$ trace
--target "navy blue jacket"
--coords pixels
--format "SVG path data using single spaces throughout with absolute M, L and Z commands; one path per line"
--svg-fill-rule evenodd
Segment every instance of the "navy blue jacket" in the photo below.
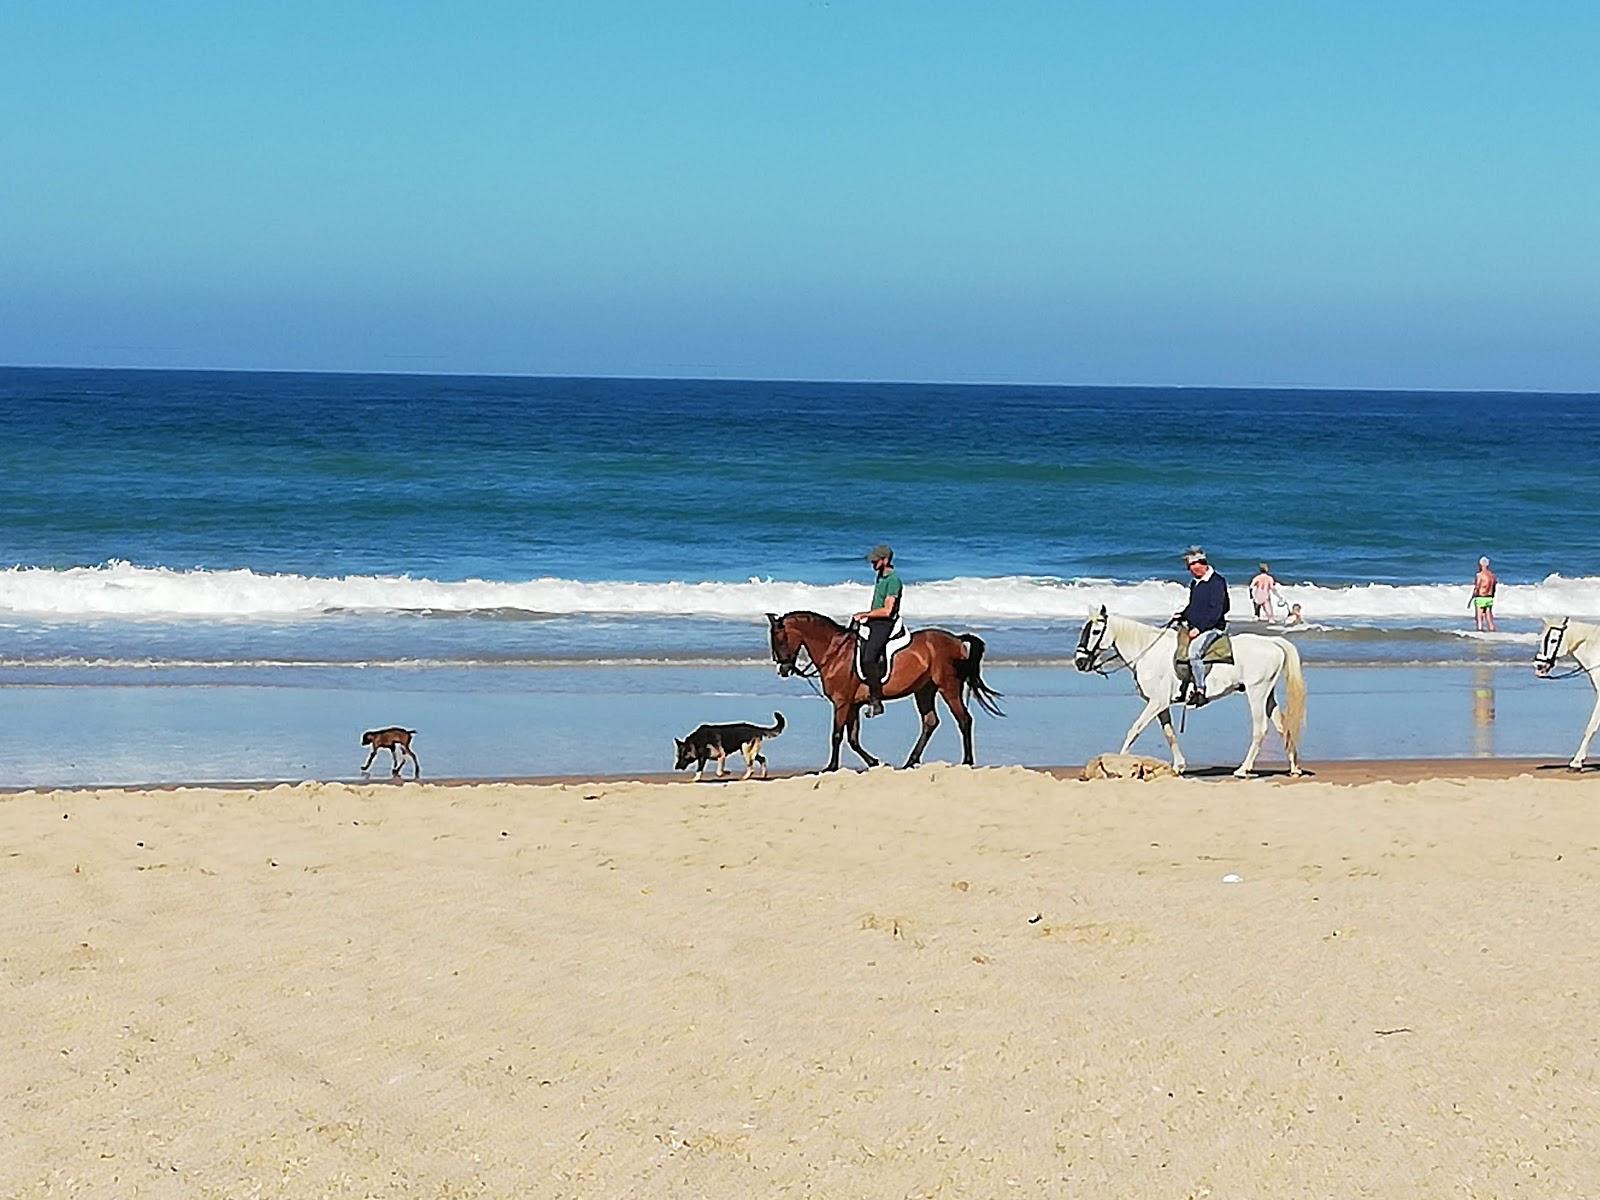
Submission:
M 1197 633 L 1215 629 L 1222 630 L 1226 628 L 1226 615 L 1229 610 L 1229 598 L 1225 579 L 1214 570 L 1209 578 L 1191 581 L 1188 603 L 1179 615 L 1181 620 Z

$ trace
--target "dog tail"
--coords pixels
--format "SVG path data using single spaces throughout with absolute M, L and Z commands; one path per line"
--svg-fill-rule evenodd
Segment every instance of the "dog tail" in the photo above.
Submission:
M 1005 714 L 996 702 L 1003 694 L 989 687 L 981 676 L 981 663 L 986 647 L 984 641 L 975 634 L 967 633 L 959 636 L 959 640 L 966 645 L 966 656 L 956 666 L 971 698 L 992 715 L 1002 718 Z
M 786 722 L 782 713 L 774 711 L 774 725 L 762 731 L 765 737 L 775 737 L 782 734 L 786 727 Z

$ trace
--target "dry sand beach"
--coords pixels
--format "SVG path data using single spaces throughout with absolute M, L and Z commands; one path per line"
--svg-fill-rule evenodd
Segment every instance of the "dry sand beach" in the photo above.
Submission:
M 668 1196 L 1543 1197 L 1599 1194 L 1600 979 L 1600 780 L 1553 777 L 1367 783 L 1075 783 L 1024 770 L 935 767 L 913 774 L 882 772 L 720 787 L 635 783 L 397 787 L 312 784 L 253 791 L 187 790 L 20 794 L 0 799 L 4 976 L 0 1196 Z

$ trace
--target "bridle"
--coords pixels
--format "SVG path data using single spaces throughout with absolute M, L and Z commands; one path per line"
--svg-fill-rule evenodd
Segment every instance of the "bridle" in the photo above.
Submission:
M 1109 669 L 1101 665 L 1100 658 L 1109 629 L 1109 619 L 1103 616 L 1092 618 L 1084 628 L 1075 657 L 1075 666 L 1079 657 L 1086 658 L 1085 664 L 1077 666 L 1079 670 L 1086 673 L 1091 672 L 1109 677 L 1124 670 L 1133 670 L 1137 663 L 1160 643 L 1159 636 L 1131 659 L 1127 658 L 1113 645 L 1110 652 L 1119 661 Z M 1090 631 L 1098 621 L 1099 629 L 1092 648 L 1090 644 Z
M 801 643 L 786 660 L 780 656 L 777 644 L 777 634 L 782 631 L 786 646 L 789 640 L 789 633 L 786 627 L 787 618 L 769 614 L 771 633 L 769 644 L 772 660 L 775 664 L 780 678 L 797 677 L 806 681 L 818 695 L 826 698 L 817 683 L 821 675 L 821 666 L 811 654 L 808 647 Z M 842 638 L 854 638 L 855 623 L 853 622 L 834 638 L 834 644 Z M 831 658 L 834 652 L 832 642 L 824 658 Z M 805 652 L 805 663 L 800 662 L 801 652 Z
M 1566 679 L 1580 674 L 1589 675 L 1593 668 L 1583 666 L 1581 662 L 1574 669 L 1557 674 L 1553 672 L 1555 664 L 1564 652 L 1564 643 L 1570 617 L 1565 617 L 1559 625 L 1552 625 L 1545 630 L 1540 647 L 1534 658 L 1536 674 L 1540 679 Z

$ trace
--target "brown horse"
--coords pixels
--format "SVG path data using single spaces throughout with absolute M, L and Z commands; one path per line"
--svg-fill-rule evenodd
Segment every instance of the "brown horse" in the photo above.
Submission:
M 914 632 L 909 644 L 897 654 L 882 691 L 885 701 L 914 696 L 921 715 L 921 733 L 904 766 L 915 766 L 939 722 L 935 709 L 936 698 L 942 696 L 960 728 L 963 740 L 963 764 L 973 765 L 972 717 L 967 702 L 969 697 L 994 716 L 1004 715 L 995 702 L 1000 695 L 981 680 L 980 667 L 986 644 L 974 634 L 957 635 L 937 628 Z M 822 692 L 835 708 L 828 772 L 839 769 L 841 739 L 848 736 L 850 746 L 869 768 L 880 764 L 859 742 L 860 711 L 869 699 L 867 687 L 854 671 L 857 631 L 816 612 L 796 611 L 781 615 L 769 614 L 771 653 L 781 678 L 796 674 L 818 679 Z M 802 649 L 809 655 L 809 667 L 797 661 Z

